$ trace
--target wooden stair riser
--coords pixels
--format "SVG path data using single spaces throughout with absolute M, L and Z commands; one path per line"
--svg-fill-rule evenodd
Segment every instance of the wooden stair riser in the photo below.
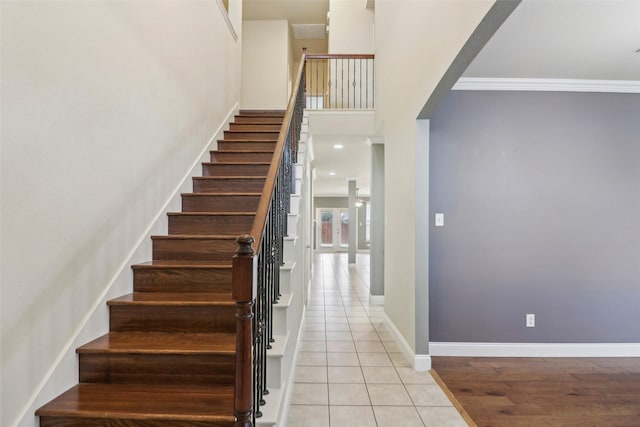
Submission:
M 283 121 L 283 117 L 267 116 L 257 116 L 235 115 L 235 123 L 257 123 L 272 124 L 276 124 L 281 125 Z
M 200 215 L 173 214 L 169 216 L 169 224 L 168 229 L 170 234 L 198 235 L 209 234 L 218 234 L 240 236 L 238 235 L 250 233 L 255 216 L 254 214 L 240 215 L 223 215 L 225 214 L 215 215 L 206 214 Z
M 149 384 L 192 385 L 202 386 L 223 385 L 233 385 L 235 380 L 235 354 L 163 354 L 81 353 L 79 357 L 80 367 L 80 382 L 87 383 Z
M 257 194 L 247 195 L 227 195 L 203 193 L 195 193 L 194 195 L 182 195 L 182 212 L 249 212 L 256 211 L 261 196 Z
M 280 132 L 281 128 L 281 124 L 276 123 L 272 124 L 266 123 L 230 123 L 230 131 L 246 131 L 269 132 Z
M 271 162 L 273 155 L 273 151 L 211 151 L 210 156 L 211 162 Z
M 262 117 L 266 116 L 273 117 L 278 117 L 283 118 L 286 112 L 283 110 L 252 110 L 244 109 L 239 111 L 239 115 L 243 116 Z
M 218 151 L 225 151 L 229 150 L 233 151 L 244 150 L 273 151 L 275 150 L 276 140 L 268 141 L 247 141 L 249 140 L 239 141 L 219 140 L 217 147 Z
M 231 268 L 212 268 L 161 267 L 147 268 L 134 266 L 134 284 L 133 291 L 139 292 L 231 292 Z
M 277 140 L 279 135 L 279 131 L 275 131 L 271 132 L 267 131 L 224 131 L 224 139 L 227 140 Z
M 237 246 L 234 239 L 195 238 L 191 239 L 177 237 L 173 239 L 168 236 L 153 237 L 153 260 L 181 260 L 204 261 L 225 262 L 230 260 L 235 253 Z
M 270 164 L 266 163 L 202 163 L 203 176 L 223 176 L 227 177 L 236 176 L 256 176 L 263 177 L 267 176 Z
M 227 192 L 242 192 L 260 193 L 263 191 L 265 182 L 265 177 L 193 177 L 193 193 L 200 193 Z
M 120 304 L 110 306 L 110 332 L 159 332 L 182 333 L 207 333 L 220 332 L 235 333 L 235 308 L 232 304 L 228 306 L 178 305 L 174 306 L 164 305 Z

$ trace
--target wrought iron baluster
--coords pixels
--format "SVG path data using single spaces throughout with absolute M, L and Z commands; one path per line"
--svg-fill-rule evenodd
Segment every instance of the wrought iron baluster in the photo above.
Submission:
M 372 64 L 372 82 L 374 82 L 372 86 L 372 103 L 371 108 L 374 108 L 375 106 L 375 68 L 374 59 L 371 60 Z
M 362 105 L 362 57 L 359 62 L 359 80 L 360 84 L 359 89 L 359 106 L 361 109 Z
M 279 274 L 283 261 L 284 237 L 287 232 L 290 197 L 295 188 L 293 164 L 297 161 L 297 146 L 300 135 L 303 112 L 306 106 L 305 95 L 307 87 L 305 62 L 299 69 L 299 84 L 295 91 L 297 97 L 290 102 L 290 110 L 285 117 L 290 121 L 282 128 L 286 135 L 281 136 L 278 143 L 282 152 L 275 176 L 270 172 L 270 194 L 262 194 L 260 218 L 256 218 L 251 234 L 258 237 L 256 242 L 251 235 L 242 236 L 237 239 L 238 247 L 233 263 L 233 297 L 236 302 L 236 313 L 238 336 L 236 343 L 236 395 L 234 399 L 234 413 L 236 417 L 236 427 L 249 427 L 255 425 L 256 419 L 262 416 L 261 407 L 266 404 L 265 397 L 268 393 L 267 352 L 275 338 L 273 326 L 273 306 L 281 295 Z M 325 63 L 317 61 L 315 75 L 319 75 L 317 68 Z M 309 82 L 309 92 L 313 94 L 313 82 Z M 315 91 L 324 89 L 324 84 Z

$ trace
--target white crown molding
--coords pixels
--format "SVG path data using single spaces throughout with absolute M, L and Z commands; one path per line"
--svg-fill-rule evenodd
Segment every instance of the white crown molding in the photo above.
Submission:
M 579 92 L 618 93 L 640 93 L 640 81 L 626 80 L 591 80 L 569 79 L 539 79 L 517 78 L 460 78 L 457 83 L 453 86 L 453 90 L 509 91 L 546 91 Z
M 640 343 L 486 343 L 452 342 L 429 342 L 429 352 L 431 356 L 482 357 L 640 357 Z

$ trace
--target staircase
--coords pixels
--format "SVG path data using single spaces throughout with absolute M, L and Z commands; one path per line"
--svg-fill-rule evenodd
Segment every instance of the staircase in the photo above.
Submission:
M 77 349 L 79 357 L 79 383 L 38 410 L 41 427 L 58 426 L 233 426 L 236 334 L 235 304 L 231 297 L 231 261 L 237 247 L 235 240 L 238 235 L 250 232 L 284 114 L 276 111 L 241 111 L 211 155 L 210 161 L 202 164 L 203 176 L 193 178 L 193 193 L 182 194 L 182 212 L 168 213 L 169 224 L 167 236 L 153 236 L 153 262 L 133 266 L 134 280 L 132 293 L 108 302 L 110 313 L 109 333 Z

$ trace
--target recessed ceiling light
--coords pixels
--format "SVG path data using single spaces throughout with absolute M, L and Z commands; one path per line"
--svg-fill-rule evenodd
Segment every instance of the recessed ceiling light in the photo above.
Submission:
M 344 146 L 341 144 L 336 144 L 332 147 L 335 149 L 342 149 Z
M 330 172 L 329 173 L 330 176 L 335 176 L 336 174 L 336 173 L 332 171 Z

